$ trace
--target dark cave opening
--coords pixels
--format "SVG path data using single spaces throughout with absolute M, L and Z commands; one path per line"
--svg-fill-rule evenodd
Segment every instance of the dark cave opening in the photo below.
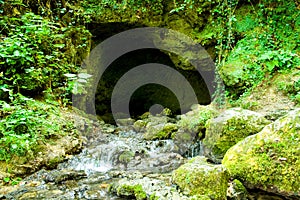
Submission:
M 170 58 L 169 55 L 157 49 L 142 49 L 133 51 L 123 55 L 117 59 L 107 68 L 99 81 L 95 98 L 95 104 L 96 114 L 100 116 L 108 123 L 114 123 L 111 107 L 111 99 L 114 88 L 123 75 L 130 71 L 132 69 L 143 64 L 152 63 L 159 63 L 171 67 L 180 73 L 189 83 L 192 87 L 197 97 L 198 103 L 205 105 L 211 103 L 211 98 L 207 87 L 203 79 L 198 71 L 190 71 L 177 68 Z M 136 118 L 149 110 L 154 105 L 160 105 L 165 108 L 169 108 L 172 112 L 175 115 L 187 112 L 190 108 L 182 108 L 181 109 L 175 94 L 168 88 L 163 85 L 153 84 L 147 84 L 140 87 L 134 92 L 130 98 L 130 102 L 128 106 L 130 111 L 130 115 L 132 118 Z
M 175 94 L 170 90 L 168 88 L 161 85 L 155 84 L 147 84 L 137 89 L 131 97 L 129 107 L 130 113 L 133 118 L 137 118 L 149 110 L 151 114 L 159 114 L 162 110 L 164 108 L 169 108 L 172 112 L 172 114 L 179 114 L 181 113 L 180 106 Z
M 124 54 L 114 61 L 105 71 L 99 81 L 97 87 L 97 91 L 95 95 L 95 106 L 96 114 L 102 118 L 107 123 L 115 123 L 112 112 L 111 105 L 111 100 L 113 91 L 116 85 L 123 75 L 127 73 L 134 68 L 141 65 L 151 63 L 159 63 L 170 67 L 180 73 L 188 81 L 196 95 L 197 101 L 199 104 L 206 105 L 211 102 L 211 98 L 209 90 L 201 74 L 196 70 L 184 70 L 177 66 L 181 64 L 179 63 L 174 64 L 169 54 L 173 57 L 176 56 L 181 60 L 183 59 L 180 56 L 172 54 L 170 52 L 164 52 L 158 49 L 151 49 L 141 49 Z M 188 111 L 190 107 L 186 108 L 180 108 L 180 104 L 175 94 L 170 88 L 157 84 L 146 84 L 136 89 L 130 98 L 130 102 L 128 106 L 130 111 L 130 117 L 135 118 L 154 108 L 153 105 L 160 105 L 165 108 L 169 108 L 174 115 L 182 114 Z M 88 28 L 91 32 L 93 36 L 93 47 L 110 37 L 114 35 L 130 29 L 145 27 L 143 24 L 113 23 L 108 23 L 100 24 L 94 23 L 96 24 L 89 24 Z M 180 88 L 180 83 L 178 83 L 178 87 Z

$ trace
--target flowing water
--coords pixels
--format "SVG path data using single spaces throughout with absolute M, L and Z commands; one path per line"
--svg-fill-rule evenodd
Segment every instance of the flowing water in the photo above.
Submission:
M 69 160 L 58 165 L 56 169 L 52 170 L 47 170 L 43 169 L 27 177 L 19 184 L 17 189 L 3 196 L 2 199 L 125 199 L 125 197 L 120 198 L 115 195 L 108 193 L 109 184 L 120 179 L 125 177 L 133 179 L 136 178 L 150 177 L 154 180 L 159 177 L 169 181 L 170 174 L 167 174 L 184 163 L 186 159 L 178 153 L 178 148 L 172 140 L 167 140 L 145 141 L 141 133 L 137 133 L 131 130 L 127 131 L 121 131 L 117 134 L 101 134 L 95 135 L 88 141 L 86 146 L 80 154 L 72 156 Z M 197 143 L 192 145 L 189 151 L 186 152 L 184 156 L 195 156 L 201 154 L 201 144 Z M 169 186 L 160 186 L 164 188 Z

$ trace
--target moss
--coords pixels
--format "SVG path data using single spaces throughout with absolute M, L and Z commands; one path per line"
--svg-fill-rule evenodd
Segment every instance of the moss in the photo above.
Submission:
M 63 161 L 64 161 L 64 157 L 59 155 L 57 156 L 56 156 L 52 158 L 47 162 L 49 163 L 46 163 L 46 166 L 51 169 L 55 168 L 57 165 Z
M 247 191 L 243 184 L 237 179 L 234 179 L 233 182 L 235 189 L 237 192 L 246 193 L 247 193 Z
M 149 140 L 162 139 L 167 139 L 171 137 L 172 133 L 178 130 L 178 126 L 175 124 L 171 123 L 168 123 L 164 124 L 160 124 L 153 126 L 148 127 L 146 134 L 144 135 L 145 139 Z
M 140 131 L 144 129 L 146 126 L 148 122 L 147 122 L 143 120 L 137 120 L 136 123 L 135 121 L 133 126 L 136 131 Z
M 185 194 L 190 195 L 206 195 L 214 199 L 225 200 L 226 198 L 226 194 L 228 182 L 229 177 L 225 168 L 221 165 L 213 165 L 206 162 L 204 157 L 196 157 L 187 163 L 183 165 L 173 172 L 172 177 L 173 182 L 181 188 Z
M 231 175 L 241 180 L 250 188 L 259 188 L 271 192 L 275 192 L 287 195 L 294 195 L 300 192 L 300 178 L 299 174 L 300 170 L 300 151 L 299 146 L 300 134 L 300 130 L 299 126 L 300 122 L 300 110 L 298 109 L 279 119 L 267 126 L 258 134 L 248 137 L 231 148 L 226 154 L 224 158 L 223 163 L 228 169 Z
M 265 125 L 271 123 L 261 115 L 257 113 L 251 111 L 245 110 L 238 108 L 233 108 L 235 109 L 230 109 L 226 111 L 216 118 L 208 121 L 206 125 L 207 129 L 206 130 L 206 136 L 203 142 L 205 146 L 212 150 L 212 154 L 218 159 L 221 159 L 229 148 L 236 144 L 238 142 L 250 135 L 256 134 L 263 129 Z
M 218 112 L 214 107 L 210 105 L 211 106 L 199 106 L 186 114 L 181 116 L 181 118 L 178 124 L 180 128 L 189 132 L 198 134 L 200 138 L 204 135 L 205 127 L 206 122 L 210 119 L 215 117 L 218 113 Z
M 197 195 L 193 196 L 189 199 L 192 200 L 211 200 L 211 198 L 209 196 L 205 195 Z
M 159 200 L 159 197 L 155 195 L 157 194 L 154 193 L 150 195 L 149 199 L 152 200 Z
M 135 154 L 134 152 L 130 151 L 125 151 L 121 154 L 120 154 L 118 158 L 119 162 L 123 163 L 127 163 L 131 161 L 129 160 L 132 160 Z
M 142 186 L 138 184 L 139 185 L 122 185 L 121 187 L 117 188 L 117 194 L 120 196 L 136 196 L 134 197 L 138 200 L 142 200 L 147 199 L 147 195 L 145 191 L 143 190 Z

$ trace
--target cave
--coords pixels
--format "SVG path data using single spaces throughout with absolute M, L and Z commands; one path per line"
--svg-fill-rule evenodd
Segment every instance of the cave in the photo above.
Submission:
M 102 75 L 98 83 L 95 98 L 95 106 L 96 114 L 102 118 L 107 123 L 115 123 L 111 106 L 112 104 L 111 100 L 114 88 L 120 79 L 131 70 L 138 66 L 149 63 L 158 63 L 170 67 L 180 73 L 188 82 L 194 91 L 199 104 L 206 105 L 211 102 L 211 94 L 201 74 L 196 70 L 190 70 L 182 69 L 177 66 L 181 63 L 174 63 L 174 57 L 178 60 L 183 59 L 172 53 L 163 51 L 159 49 L 150 48 L 146 48 L 129 52 L 119 57 L 111 63 Z M 130 101 L 129 105 L 130 117 L 136 119 L 144 113 L 149 111 L 153 114 L 157 114 L 164 108 L 169 108 L 174 116 L 188 112 L 191 105 L 182 108 L 175 93 L 169 88 L 160 84 L 149 83 L 141 86 L 130 96 Z M 126 30 L 138 27 L 144 27 L 141 25 L 131 25 L 119 23 L 112 23 L 114 24 L 90 25 L 92 29 L 94 46 L 109 37 Z M 173 84 L 177 84 L 175 79 Z

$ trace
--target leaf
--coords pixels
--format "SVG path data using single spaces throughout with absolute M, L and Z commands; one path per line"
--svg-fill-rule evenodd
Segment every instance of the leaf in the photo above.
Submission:
M 65 46 L 65 44 L 54 44 L 54 47 L 59 48 L 64 48 Z
M 78 79 L 77 81 L 80 83 L 86 83 L 88 82 L 84 79 Z
M 76 77 L 76 74 L 70 74 L 66 73 L 68 74 L 65 74 L 63 75 L 69 78 L 72 78 Z
M 10 178 L 8 177 L 6 177 L 2 180 L 7 183 L 10 181 Z
M 278 61 L 274 60 L 270 61 L 265 63 L 269 72 L 273 71 L 273 70 L 277 65 L 278 67 Z
M 77 75 L 79 76 L 78 77 L 82 79 L 87 79 L 91 77 L 92 77 L 92 75 L 85 73 L 81 73 Z
M 18 57 L 19 55 L 20 57 L 20 53 L 19 50 L 15 50 L 13 55 Z

